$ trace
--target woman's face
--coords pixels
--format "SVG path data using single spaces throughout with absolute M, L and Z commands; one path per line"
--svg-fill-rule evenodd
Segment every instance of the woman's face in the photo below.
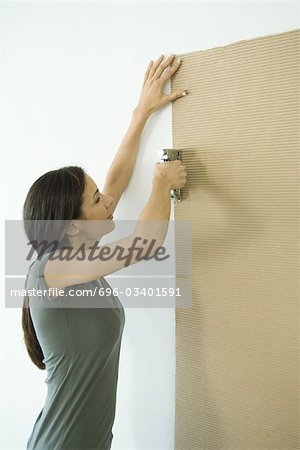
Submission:
M 82 212 L 83 216 L 82 219 L 72 221 L 76 226 L 76 228 L 71 227 L 71 232 L 68 236 L 70 242 L 73 247 L 80 247 L 83 243 L 89 245 L 93 245 L 95 241 L 99 241 L 102 236 L 109 233 L 115 228 L 115 224 L 113 220 L 108 218 L 112 213 L 113 198 L 100 192 L 96 184 L 90 176 L 86 174 L 86 186 L 83 195 Z
M 84 193 L 84 198 L 82 207 L 83 215 L 86 220 L 105 220 L 108 216 L 112 214 L 112 210 L 113 198 L 107 195 L 100 193 L 97 186 L 90 176 L 86 174 L 86 187 Z

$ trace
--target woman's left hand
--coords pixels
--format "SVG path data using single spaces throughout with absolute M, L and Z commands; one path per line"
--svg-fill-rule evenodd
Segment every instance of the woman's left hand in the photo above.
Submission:
M 180 89 L 168 95 L 163 94 L 162 90 L 164 85 L 169 78 L 171 78 L 181 65 L 181 59 L 179 62 L 175 61 L 174 65 L 165 70 L 171 64 L 174 59 L 175 55 L 169 56 L 163 64 L 164 55 L 162 55 L 154 62 L 150 61 L 145 74 L 142 89 L 137 107 L 134 109 L 141 111 L 149 116 L 154 112 L 171 101 L 183 96 L 186 91 L 182 89 Z

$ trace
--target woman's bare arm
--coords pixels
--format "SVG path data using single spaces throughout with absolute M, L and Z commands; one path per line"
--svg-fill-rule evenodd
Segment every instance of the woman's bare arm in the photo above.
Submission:
M 143 258 L 147 253 L 147 257 L 153 256 L 162 245 L 167 234 L 171 208 L 170 194 L 171 186 L 170 182 L 166 178 L 160 177 L 154 177 L 150 196 L 138 219 L 135 229 L 132 234 L 124 238 L 94 249 L 85 250 L 85 259 L 81 261 L 74 257 L 69 261 L 61 259 L 48 259 L 45 265 L 44 272 L 45 283 L 47 287 L 60 288 L 62 289 L 68 286 L 88 282 L 115 272 L 122 269 L 127 266 L 140 262 L 138 258 Z M 140 252 L 132 252 L 131 257 L 124 259 L 117 259 L 121 248 L 123 250 L 123 257 L 129 254 L 128 249 L 134 245 L 134 244 L 141 249 Z M 94 260 L 89 260 L 89 256 L 93 256 Z M 103 256 L 108 259 L 103 261 Z M 110 258 L 109 255 L 115 255 Z M 143 243 L 145 239 L 147 242 Z

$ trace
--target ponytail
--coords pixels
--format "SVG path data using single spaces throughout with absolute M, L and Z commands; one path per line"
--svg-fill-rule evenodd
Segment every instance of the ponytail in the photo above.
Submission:
M 24 340 L 26 348 L 30 358 L 35 365 L 40 369 L 45 370 L 45 364 L 43 363 L 44 355 L 36 335 L 30 313 L 29 302 L 29 297 L 26 295 L 24 299 L 22 311 L 22 324 L 24 335 Z M 25 290 L 27 283 L 28 275 L 27 274 L 25 285 Z
M 61 242 L 61 246 L 68 245 L 68 239 L 65 235 L 65 224 L 72 220 L 84 218 L 82 207 L 84 199 L 84 192 L 86 185 L 86 174 L 84 169 L 78 166 L 67 166 L 46 173 L 39 177 L 33 184 L 27 194 L 23 207 L 23 215 L 25 232 L 30 243 L 34 241 L 40 243 L 46 239 L 49 243 L 57 239 Z M 22 324 L 24 335 L 24 339 L 28 354 L 33 363 L 40 369 L 44 370 L 45 368 L 43 352 L 36 335 L 30 312 L 28 296 L 25 296 L 23 304 L 22 315 Z M 54 221 L 54 226 L 45 227 L 38 225 L 39 221 Z M 25 286 L 26 287 L 28 275 L 27 276 Z M 40 252 L 36 249 L 40 256 Z

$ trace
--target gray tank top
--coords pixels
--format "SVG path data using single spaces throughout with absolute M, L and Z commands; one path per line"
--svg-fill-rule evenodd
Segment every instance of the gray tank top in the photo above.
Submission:
M 69 289 L 94 289 L 98 287 L 111 288 L 103 277 L 96 280 L 65 288 L 63 296 L 52 298 L 47 295 L 29 297 L 30 312 L 36 335 L 43 352 L 47 375 L 45 382 L 47 386 L 47 394 L 44 406 L 38 415 L 27 443 L 26 449 L 42 450 L 75 449 L 93 450 L 97 449 L 110 449 L 113 436 L 112 427 L 114 422 L 120 350 L 125 318 L 124 308 L 118 298 L 111 293 L 101 296 L 98 289 L 92 300 L 98 302 L 104 307 L 84 308 L 85 302 L 91 302 L 91 296 L 68 297 Z M 44 266 L 51 252 L 45 254 L 31 265 L 28 272 L 27 289 L 47 289 L 44 279 Z M 80 307 L 66 307 L 70 301 L 73 306 L 77 303 Z

